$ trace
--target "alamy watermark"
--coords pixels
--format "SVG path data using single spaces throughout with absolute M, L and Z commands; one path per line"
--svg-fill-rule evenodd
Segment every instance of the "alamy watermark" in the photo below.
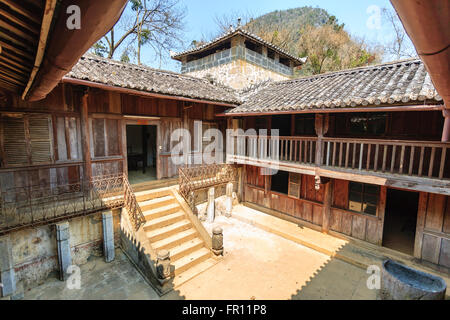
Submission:
M 69 30 L 77 30 L 81 29 L 81 10 L 79 6 L 75 5 L 71 5 L 67 7 L 66 12 L 69 15 L 66 21 L 66 25 Z
M 226 129 L 226 137 L 223 136 L 223 132 L 215 128 L 210 128 L 203 132 L 203 125 L 202 121 L 194 121 L 193 137 L 190 130 L 184 128 L 180 128 L 173 131 L 170 138 L 171 148 L 171 160 L 174 165 L 191 165 L 233 163 L 240 162 L 236 159 L 246 160 L 261 161 L 271 165 L 262 169 L 260 174 L 267 175 L 273 175 L 277 173 L 279 168 L 278 166 L 280 145 L 279 133 L 279 129 L 272 129 L 269 136 L 266 129 L 259 130 L 258 132 L 254 129 L 249 129 L 245 131 L 242 129 Z

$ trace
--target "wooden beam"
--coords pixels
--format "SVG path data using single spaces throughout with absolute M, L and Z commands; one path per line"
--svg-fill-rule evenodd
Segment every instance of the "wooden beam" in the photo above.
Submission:
M 38 15 L 25 7 L 21 5 L 21 2 L 12 0 L 1 0 L 0 2 L 5 4 L 11 8 L 13 10 L 29 19 L 38 24 L 42 23 Z
M 422 253 L 423 231 L 424 233 L 426 215 L 428 199 L 428 193 L 422 191 L 419 196 L 419 200 L 417 218 L 415 238 L 414 251 L 414 257 L 418 259 L 422 259 Z
M 56 7 L 58 0 L 46 0 L 43 19 L 42 21 L 39 41 L 36 54 L 34 65 L 29 79 L 25 89 L 22 95 L 22 99 L 25 100 L 30 89 L 33 83 L 37 73 L 42 63 L 44 56 L 45 51 L 49 37 L 50 28 L 52 23 Z
M 15 45 L 10 41 L 8 39 L 0 38 L 0 45 L 5 48 L 10 50 L 21 56 L 22 56 L 26 59 L 28 59 L 32 60 L 33 58 L 33 56 L 27 51 L 25 47 L 18 45 L 20 46 Z
M 377 245 L 382 246 L 383 236 L 384 227 L 385 215 L 386 203 L 387 191 L 387 187 L 385 186 L 381 186 L 380 189 L 378 205 L 377 212 L 377 216 L 379 220 L 377 228 Z
M 440 111 L 444 109 L 444 106 L 441 104 L 430 104 L 416 105 L 410 104 L 412 105 L 382 105 L 374 107 L 361 107 L 349 108 L 345 107 L 343 108 L 339 107 L 322 109 L 309 109 L 305 110 L 283 111 L 261 112 L 250 112 L 222 113 L 216 114 L 216 117 L 231 117 L 261 116 L 274 115 L 293 114 L 297 114 L 338 113 L 372 112 L 389 112 L 412 111 Z
M 2 8 L 0 8 L 0 15 L 5 17 L 14 23 L 30 31 L 34 34 L 37 35 L 39 34 L 39 30 L 35 28 L 28 23 L 27 23 L 21 18 Z
M 92 177 L 92 164 L 90 148 L 91 148 L 90 143 L 89 123 L 88 114 L 88 99 L 89 95 L 87 91 L 82 97 L 81 114 L 81 124 L 82 142 L 84 161 L 84 176 L 85 180 L 90 181 Z

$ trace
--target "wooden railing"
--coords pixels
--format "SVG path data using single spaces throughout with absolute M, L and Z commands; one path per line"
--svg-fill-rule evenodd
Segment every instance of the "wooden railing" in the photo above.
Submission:
M 450 143 L 414 141 L 384 140 L 358 139 L 328 138 L 323 138 L 323 156 L 320 163 L 325 166 L 363 170 L 386 173 L 400 174 L 404 175 L 442 179 L 449 178 L 449 165 L 447 149 L 450 145 Z
M 397 174 L 438 179 L 450 179 L 450 164 L 448 150 L 450 143 L 414 141 L 343 138 L 291 137 L 279 137 L 278 142 L 264 136 L 251 136 L 239 135 L 235 137 L 235 159 L 255 159 L 275 161 L 293 162 L 301 164 L 321 166 L 335 168 L 351 169 L 385 173 Z
M 194 192 L 197 190 L 208 188 L 219 185 L 222 185 L 237 179 L 237 174 L 236 170 L 233 166 L 225 164 L 212 164 L 210 165 L 200 165 L 189 167 L 185 167 L 179 168 L 179 192 L 190 206 L 192 211 L 196 213 L 195 204 Z
M 59 185 L 38 185 L 12 188 L 1 191 L 0 208 L 0 235 L 25 228 L 54 223 L 59 221 L 92 214 L 102 211 L 126 207 L 136 231 L 146 221 L 139 207 L 126 177 L 122 175 L 95 176 L 89 181 L 82 180 L 74 183 Z

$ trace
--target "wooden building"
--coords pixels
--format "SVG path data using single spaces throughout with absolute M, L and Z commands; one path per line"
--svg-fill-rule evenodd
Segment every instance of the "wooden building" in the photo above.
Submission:
M 449 142 L 441 139 L 445 137 L 442 99 L 435 90 L 422 62 L 413 59 L 389 64 L 347 70 L 289 81 L 275 82 L 261 88 L 241 105 L 224 114 L 229 120 L 229 127 L 255 130 L 266 129 L 269 135 L 274 128 L 279 130 L 278 156 L 274 160 L 269 157 L 270 144 L 268 138 L 251 132 L 236 137 L 235 153 L 228 156 L 228 160 L 245 166 L 243 200 L 271 213 L 306 224 L 313 228 L 336 235 L 344 235 L 396 250 L 445 267 L 450 267 L 450 196 L 450 164 L 448 152 Z M 275 175 L 267 174 L 267 168 L 278 169 Z
M 37 42 L 25 39 L 23 43 L 10 40 L 25 37 L 23 27 L 34 32 L 46 25 L 43 20 L 18 27 L 17 15 L 29 14 L 24 21 L 33 20 L 33 15 L 18 4 L 0 0 L 8 8 L 0 12 L 16 28 L 5 39 L 0 36 L 0 243 L 5 235 L 13 240 L 14 268 L 18 279 L 31 282 L 45 277 L 58 267 L 54 233 L 49 226 L 64 221 L 71 221 L 75 265 L 81 263 L 104 242 L 101 227 L 89 216 L 125 207 L 137 235 L 142 230 L 142 212 L 134 193 L 138 187 L 175 183 L 181 165 L 174 164 L 170 155 L 175 142 L 170 139 L 175 129 L 184 128 L 191 134 L 191 152 L 187 159 L 201 159 L 207 141 L 194 137 L 196 121 L 202 121 L 202 131 L 215 127 L 225 134 L 225 129 L 257 130 L 233 136 L 236 148 L 227 150 L 227 162 L 240 169 L 240 198 L 247 205 L 337 236 L 347 236 L 402 252 L 444 268 L 450 268 L 450 195 L 449 126 L 444 125 L 443 100 L 435 89 L 421 60 L 414 59 L 290 80 L 294 68 L 304 62 L 239 28 L 198 49 L 173 56 L 183 62 L 184 75 L 105 59 L 87 54 L 78 59 L 118 17 L 126 1 L 115 1 L 102 16 L 107 18 L 99 31 L 91 24 L 77 34 L 55 28 L 46 47 L 40 48 Z M 247 65 L 236 74 L 221 71 L 216 67 L 229 66 L 231 60 Z M 115 211 L 113 220 L 116 237 L 122 227 L 121 212 Z M 95 12 L 93 2 L 79 1 L 86 14 Z M 279 129 L 279 140 L 273 149 L 267 141 Z M 92 194 L 102 191 L 110 197 L 107 203 L 102 196 L 93 199 Z M 57 15 L 48 18 L 57 26 L 65 21 Z M 44 5 L 32 8 L 45 18 Z M 200 73 L 190 73 L 187 68 L 200 65 Z M 210 71 L 225 77 L 212 79 L 207 76 Z M 256 71 L 251 76 L 241 75 L 246 69 Z M 221 56 L 226 50 L 236 60 Z M 33 60 L 40 61 L 39 68 L 33 69 Z M 15 47 L 19 54 L 14 58 L 11 53 Z M 268 157 L 268 151 L 274 151 L 275 158 Z M 234 89 L 221 84 L 234 83 Z M 212 58 L 222 61 L 209 64 Z M 44 52 L 49 55 L 48 59 L 41 58 Z M 260 133 L 265 128 L 268 136 Z

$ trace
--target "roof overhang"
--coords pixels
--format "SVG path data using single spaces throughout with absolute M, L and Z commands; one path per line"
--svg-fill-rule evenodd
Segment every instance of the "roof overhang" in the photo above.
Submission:
M 203 99 L 197 99 L 180 96 L 170 95 L 139 90 L 114 86 L 102 83 L 95 82 L 86 80 L 76 79 L 66 76 L 62 78 L 62 83 L 66 83 L 74 85 L 78 85 L 110 91 L 118 93 L 128 94 L 133 95 L 150 98 L 154 98 L 169 99 L 189 102 L 209 104 L 231 108 L 238 106 L 233 104 Z
M 337 108 L 316 109 L 294 110 L 289 111 L 249 112 L 226 112 L 215 115 L 221 117 L 226 117 L 267 116 L 275 115 L 298 114 L 332 113 L 345 113 L 368 112 L 390 112 L 413 111 L 439 111 L 444 109 L 444 105 L 400 105 L 396 106 L 388 106 L 366 107 L 359 107 Z
M 406 31 L 411 39 L 419 55 L 423 61 L 429 73 L 435 87 L 439 94 L 443 99 L 445 104 L 445 108 L 450 109 L 450 30 L 449 26 L 450 16 L 450 1 L 434 0 L 390 0 L 398 14 Z
M 34 5 L 18 0 L 0 0 L 0 32 L 0 49 L 0 87 L 20 95 L 25 99 L 32 101 L 43 99 L 58 83 L 65 74 L 70 71 L 84 53 L 99 39 L 112 28 L 119 18 L 127 4 L 127 0 L 50 0 L 34 1 Z M 67 8 L 73 5 L 80 7 L 80 29 L 68 29 L 68 20 L 74 12 Z

